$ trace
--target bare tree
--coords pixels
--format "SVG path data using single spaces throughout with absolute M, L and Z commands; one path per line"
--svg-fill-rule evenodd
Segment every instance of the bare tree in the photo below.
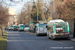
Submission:
M 74 2 L 75 4 L 75 0 L 69 0 L 62 5 L 58 5 L 57 8 L 57 17 L 56 18 L 69 19 L 74 19 L 75 17 L 75 6 Z
M 28 2 L 25 4 L 24 5 L 22 9 L 20 15 L 19 13 L 18 21 L 19 25 L 20 23 L 25 24 L 29 24 L 31 22 L 29 21 L 33 21 L 32 20 L 30 16 L 31 16 L 31 11 L 32 5 Z
M 66 2 L 63 3 L 65 4 L 59 5 L 57 7 L 57 14 L 56 18 L 64 19 L 65 20 L 69 22 L 70 30 L 71 33 L 73 33 L 73 37 L 75 37 L 75 0 L 69 0 Z M 73 30 L 74 30 L 74 31 L 73 32 Z
M 3 34 L 3 28 L 8 22 L 9 17 L 8 10 L 5 6 L 4 8 L 0 3 L 0 28 L 2 32 L 2 36 Z

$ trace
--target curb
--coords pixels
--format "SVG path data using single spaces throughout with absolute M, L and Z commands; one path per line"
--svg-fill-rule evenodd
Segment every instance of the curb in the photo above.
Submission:
M 75 41 L 75 39 L 70 39 L 73 41 Z
M 5 49 L 3 50 L 7 50 L 7 42 L 6 40 Z
M 7 50 L 7 37 L 6 37 L 6 44 L 5 44 L 5 49 L 4 50 Z M 8 33 L 8 32 L 7 32 Z M 7 36 L 7 35 L 6 35 Z
M 29 32 L 25 32 L 33 35 L 35 35 L 35 33 Z

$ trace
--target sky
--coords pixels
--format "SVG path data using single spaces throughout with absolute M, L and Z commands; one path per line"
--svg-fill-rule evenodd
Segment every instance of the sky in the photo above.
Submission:
M 16 3 L 16 6 L 9 6 L 12 8 L 16 10 L 18 10 L 22 8 L 25 3 L 29 1 L 30 0 L 23 0 L 23 2 Z
M 19 1 L 19 2 L 13 3 L 13 2 L 10 2 L 10 0 L 4 0 L 5 3 L 3 3 L 4 6 L 9 7 L 16 10 L 16 13 L 20 12 L 20 10 L 21 10 L 24 4 L 27 3 L 28 1 L 31 1 L 31 0 L 23 0 L 23 1 Z M 9 6 L 9 4 L 14 5 L 14 6 Z M 2 0 L 0 0 L 0 3 Z M 18 0 L 15 0 L 15 1 L 18 1 Z M 5 4 L 6 3 L 6 4 Z
M 15 4 L 12 2 L 9 1 L 11 0 L 4 0 L 5 3 L 10 4 L 10 3 L 13 5 L 15 5 L 16 4 L 16 6 L 7 6 L 9 5 L 3 4 L 6 6 L 16 10 L 16 14 L 21 11 L 22 8 L 24 4 L 28 2 L 29 1 L 33 1 L 31 0 L 22 0 L 24 1 L 19 0 L 21 2 L 19 2 L 15 3 Z M 14 1 L 18 1 L 18 0 L 14 0 Z M 48 1 L 50 0 L 45 0 Z M 0 0 L 0 1 L 1 1 L 2 0 Z M 37 0 L 35 0 L 35 1 L 36 1 Z

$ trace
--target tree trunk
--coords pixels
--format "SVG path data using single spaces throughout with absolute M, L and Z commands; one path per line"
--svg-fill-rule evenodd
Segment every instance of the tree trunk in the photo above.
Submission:
M 3 27 L 1 28 L 2 34 L 3 37 Z
M 60 11 L 59 18 L 60 20 L 61 14 L 61 13 Z
M 1 26 L 1 31 L 3 37 L 3 26 Z
M 2 36 L 1 29 L 0 27 L 0 38 Z
M 75 17 L 74 20 L 74 29 L 73 38 L 75 38 Z

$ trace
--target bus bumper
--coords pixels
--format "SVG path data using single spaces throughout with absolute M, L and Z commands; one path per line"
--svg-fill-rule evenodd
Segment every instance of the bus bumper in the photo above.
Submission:
M 69 38 L 69 36 L 55 36 L 55 38 Z
M 47 33 L 38 33 L 38 35 L 47 35 Z

